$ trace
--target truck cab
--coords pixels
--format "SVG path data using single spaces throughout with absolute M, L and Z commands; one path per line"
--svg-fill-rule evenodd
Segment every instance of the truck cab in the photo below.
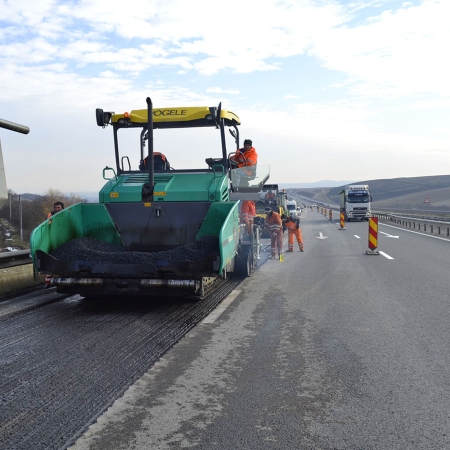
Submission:
M 264 215 L 264 208 L 267 206 L 273 207 L 274 211 L 280 214 L 287 214 L 287 195 L 284 189 L 279 189 L 278 184 L 265 184 L 262 188 L 260 193 L 258 201 L 256 205 L 257 213 L 260 212 Z
M 301 208 L 298 205 L 296 201 L 296 200 L 291 199 L 293 200 L 287 200 L 287 210 L 290 216 L 295 217 L 300 217 L 301 212 Z
M 372 196 L 368 185 L 348 185 L 339 193 L 340 197 L 340 211 L 344 213 L 345 221 L 357 220 L 364 221 L 368 221 L 372 217 L 371 208 Z

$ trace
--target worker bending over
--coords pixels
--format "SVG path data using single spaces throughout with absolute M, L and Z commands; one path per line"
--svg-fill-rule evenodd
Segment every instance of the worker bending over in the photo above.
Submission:
M 246 226 L 247 235 L 252 233 L 252 228 L 254 221 L 255 216 L 256 218 L 256 207 L 254 202 L 250 200 L 246 200 L 244 201 L 243 201 L 241 209 L 240 216 L 241 223 L 244 223 Z
M 278 259 L 283 252 L 282 244 L 283 246 L 283 226 L 281 216 L 269 207 L 265 207 L 266 218 L 266 222 L 268 226 L 270 231 L 271 241 L 271 255 L 270 259 L 275 259 L 277 251 L 278 249 Z
M 294 244 L 294 235 L 298 243 L 300 252 L 304 252 L 304 246 L 302 237 L 302 233 L 300 227 L 300 219 L 297 217 L 283 215 L 282 216 L 283 223 L 288 230 L 288 252 L 293 252 Z

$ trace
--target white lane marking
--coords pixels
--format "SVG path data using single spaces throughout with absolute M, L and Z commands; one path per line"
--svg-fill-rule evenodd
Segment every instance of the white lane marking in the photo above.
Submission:
M 361 238 L 357 235 L 354 235 L 354 238 L 355 236 L 358 240 L 359 239 Z
M 379 225 L 381 225 L 393 228 L 404 231 L 416 234 L 445 241 L 450 242 L 450 239 L 432 235 L 419 232 L 394 226 L 382 223 L 379 223 Z
M 243 290 L 233 290 L 222 302 L 221 304 L 206 317 L 203 319 L 201 323 L 208 324 L 214 323 L 217 319 L 235 299 L 242 291 Z
M 380 233 L 386 235 L 384 236 L 392 238 L 397 238 L 398 240 L 399 236 L 394 236 L 387 233 L 385 233 L 381 231 L 379 231 Z
M 379 251 L 379 255 L 380 254 L 386 258 L 389 259 L 393 260 L 394 258 L 382 251 Z
M 320 232 L 319 235 L 320 236 L 316 238 L 320 239 L 325 239 L 328 237 L 324 237 L 322 232 Z

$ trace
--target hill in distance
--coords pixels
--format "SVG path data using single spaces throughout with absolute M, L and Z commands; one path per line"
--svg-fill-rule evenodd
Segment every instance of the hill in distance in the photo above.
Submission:
M 279 187 L 287 189 L 290 188 L 296 189 L 301 188 L 306 188 L 327 187 L 327 188 L 341 186 L 349 184 L 356 184 L 352 181 L 346 181 L 326 180 L 322 180 L 317 182 L 307 183 L 278 183 Z
M 425 206 L 430 207 L 450 207 L 450 175 L 431 176 L 353 181 L 323 180 L 311 183 L 278 183 L 279 187 L 296 193 L 312 200 L 330 204 L 339 204 L 339 193 L 346 184 L 368 184 L 372 194 L 374 207 L 423 208 L 425 199 L 429 199 L 430 203 Z M 74 193 L 90 203 L 98 202 L 98 192 L 87 191 Z M 29 200 L 33 200 L 40 196 L 26 193 L 22 196 Z
M 388 179 L 368 180 L 346 183 L 336 186 L 309 188 L 298 188 L 292 189 L 298 194 L 324 203 L 339 204 L 339 193 L 346 184 L 368 184 L 370 188 L 373 199 L 373 207 L 380 207 L 414 208 L 433 207 L 450 207 L 450 175 L 441 175 L 437 176 L 432 176 L 401 178 Z M 425 199 L 430 200 L 429 204 L 424 203 Z

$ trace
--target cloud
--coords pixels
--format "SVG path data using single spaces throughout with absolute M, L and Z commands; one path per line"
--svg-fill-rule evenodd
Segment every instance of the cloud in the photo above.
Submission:
M 110 137 L 99 133 L 94 121 L 94 108 L 124 112 L 145 106 L 145 98 L 150 95 L 154 104 L 165 106 L 223 104 L 225 108 L 235 111 L 242 119 L 242 133 L 258 142 L 262 157 L 272 165 L 272 173 L 291 182 L 326 178 L 355 179 L 363 167 L 373 167 L 372 160 L 361 165 L 361 155 L 376 159 L 386 158 L 389 163 L 376 165 L 377 170 L 386 174 L 400 169 L 400 159 L 405 158 L 403 175 L 417 170 L 416 176 L 450 164 L 445 152 L 450 146 L 448 126 L 450 94 L 450 71 L 446 59 L 450 42 L 450 2 L 443 0 L 417 0 L 409 2 L 362 0 L 351 2 L 332 0 L 278 0 L 211 2 L 204 0 L 135 0 L 132 7 L 115 8 L 103 0 L 75 0 L 70 3 L 56 0 L 11 2 L 0 0 L 1 27 L 0 32 L 0 100 L 9 120 L 30 125 L 31 133 L 25 137 L 1 132 L 8 182 L 15 186 L 24 185 L 23 172 L 16 169 L 22 159 L 32 159 L 35 170 L 24 178 L 33 186 L 49 186 L 43 174 L 54 157 L 61 165 L 68 164 L 74 174 L 79 168 L 98 188 L 103 165 L 113 164 Z M 54 188 L 75 190 L 80 179 L 57 173 Z M 176 141 L 171 161 L 183 161 L 185 151 L 182 141 Z M 314 170 L 300 174 L 291 161 L 310 162 Z M 433 162 L 429 155 L 439 155 L 439 163 Z
M 373 2 L 357 3 L 347 9 L 336 1 L 261 1 L 256 11 L 254 2 L 207 3 L 203 0 L 182 1 L 174 0 L 148 2 L 136 1 L 133 8 L 109 8 L 104 0 L 76 1 L 71 8 L 57 2 L 40 2 L 38 7 L 31 2 L 17 4 L 3 3 L 10 43 L 0 46 L 2 63 L 14 62 L 29 65 L 53 62 L 56 58 L 72 65 L 94 65 L 106 64 L 116 71 L 140 74 L 153 67 L 175 67 L 179 70 L 195 70 L 204 75 L 211 75 L 227 69 L 242 74 L 267 71 L 281 70 L 281 59 L 306 55 L 317 58 L 325 69 L 346 73 L 355 95 L 374 95 L 382 89 L 387 95 L 409 95 L 419 92 L 435 92 L 450 75 L 448 65 L 443 57 L 449 45 L 450 32 L 445 19 L 450 14 L 450 3 L 437 0 L 428 0 L 417 6 L 407 3 L 394 10 L 385 10 L 353 25 L 354 12 L 378 4 Z M 234 32 L 224 33 L 218 25 L 219 18 L 222 23 L 232 24 Z M 240 14 L 236 15 L 233 6 L 239 7 Z M 205 14 L 192 14 L 201 9 Z
M 228 89 L 226 90 L 219 87 L 212 87 L 207 89 L 206 88 L 206 92 L 211 93 L 222 94 L 226 94 L 235 95 L 240 93 L 240 91 L 236 89 Z
M 395 11 L 387 10 L 363 23 L 353 27 L 345 26 L 332 29 L 328 33 L 317 38 L 309 53 L 321 60 L 325 68 L 346 73 L 353 85 L 353 94 L 358 95 L 375 96 L 384 95 L 397 98 L 403 96 L 437 92 L 450 95 L 450 86 L 444 86 L 444 80 L 450 78 L 450 68 L 443 57 L 450 45 L 450 29 L 445 18 L 450 15 L 450 2 L 435 0 L 428 0 L 417 6 L 405 4 Z

